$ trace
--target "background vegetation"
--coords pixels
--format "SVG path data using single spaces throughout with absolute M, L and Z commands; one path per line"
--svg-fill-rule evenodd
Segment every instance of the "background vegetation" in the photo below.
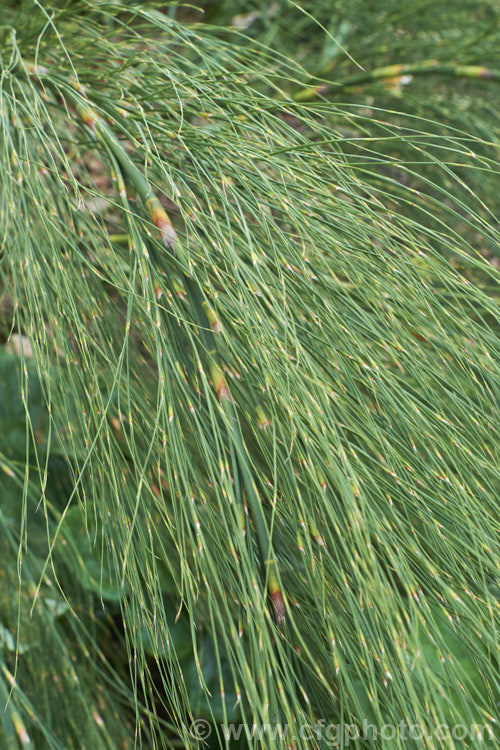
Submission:
M 499 582 L 498 574 L 499 410 L 499 17 L 496 3 L 459 2 L 216 2 L 197 7 L 123 0 L 3 0 L 0 21 L 0 470 L 0 704 L 0 748 L 159 748 L 203 746 L 188 729 L 195 718 L 211 721 L 210 747 L 332 747 L 331 737 L 223 741 L 219 725 L 243 721 L 285 726 L 350 723 L 417 724 L 429 730 L 428 747 L 493 747 L 498 708 Z M 399 737 L 358 740 L 358 747 L 418 747 L 423 741 Z M 441 724 L 482 727 L 460 739 L 432 735 Z

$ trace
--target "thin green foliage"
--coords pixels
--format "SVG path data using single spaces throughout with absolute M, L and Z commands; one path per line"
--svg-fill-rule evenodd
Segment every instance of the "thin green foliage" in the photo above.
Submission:
M 81 1 L 53 7 L 40 1 L 13 4 L 2 22 L 0 102 L 2 336 L 15 332 L 20 352 L 0 354 L 2 433 L 20 437 L 0 443 L 2 555 L 5 562 L 0 598 L 1 740 L 6 747 L 91 748 L 198 746 L 189 726 L 198 717 L 212 722 L 211 747 L 224 747 L 222 727 L 241 722 L 290 728 L 296 740 L 254 736 L 248 746 L 332 747 L 331 736 L 298 732 L 298 727 L 330 724 L 420 725 L 432 734 L 438 725 L 477 725 L 466 740 L 470 748 L 493 735 L 498 686 L 498 400 L 499 391 L 498 264 L 498 131 L 487 97 L 498 97 L 495 80 L 482 81 L 477 93 L 455 79 L 462 97 L 478 97 L 452 112 L 437 80 L 389 84 L 380 77 L 360 74 L 361 90 L 303 103 L 299 91 L 328 81 L 349 82 L 361 64 L 347 16 L 340 48 L 317 8 L 326 43 L 315 72 L 303 62 L 312 16 L 290 3 L 300 47 L 294 60 L 264 45 L 280 35 L 281 10 L 257 41 L 241 34 L 242 21 L 223 31 L 191 19 L 189 8 L 165 10 L 153 2 Z M 416 747 L 420 740 L 399 736 L 360 740 L 362 747 Z M 421 64 L 429 50 L 421 43 L 423 57 L 385 60 L 385 65 Z M 450 734 L 432 739 L 438 748 L 464 746 Z M 494 66 L 494 60 L 463 59 L 461 64 Z M 385 66 L 375 54 L 372 69 Z

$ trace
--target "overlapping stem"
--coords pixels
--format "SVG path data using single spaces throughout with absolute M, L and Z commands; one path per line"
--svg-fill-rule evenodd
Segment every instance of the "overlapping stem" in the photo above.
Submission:
M 272 554 L 270 536 L 258 491 L 253 480 L 251 467 L 234 402 L 231 396 L 216 343 L 213 324 L 206 312 L 206 305 L 199 284 L 184 272 L 183 281 L 192 311 L 195 315 L 202 342 L 210 360 L 210 372 L 212 383 L 226 418 L 226 428 L 230 446 L 235 455 L 238 469 L 241 475 L 249 508 L 256 530 L 262 558 L 266 568 L 267 589 L 272 602 L 275 620 L 279 625 L 285 618 L 285 607 L 279 579 L 277 564 Z M 177 236 L 170 219 L 143 173 L 138 169 L 110 128 L 88 102 L 83 87 L 73 82 L 59 79 L 58 91 L 68 101 L 91 132 L 113 156 L 122 172 L 122 176 L 148 211 L 154 224 L 160 233 L 163 244 L 169 252 L 175 254 L 180 248 L 174 246 Z M 39 75 L 42 71 L 33 67 L 29 71 Z
M 431 74 L 448 76 L 459 78 L 486 79 L 500 81 L 500 70 L 487 68 L 483 66 L 438 64 L 437 62 L 432 61 L 428 63 L 408 64 L 399 64 L 381 67 L 368 72 L 361 72 L 342 81 L 321 84 L 317 86 L 304 88 L 298 91 L 294 96 L 294 100 L 298 102 L 307 102 L 323 97 L 333 95 L 352 87 L 356 87 L 379 80 L 391 80 L 406 76 L 427 75 Z

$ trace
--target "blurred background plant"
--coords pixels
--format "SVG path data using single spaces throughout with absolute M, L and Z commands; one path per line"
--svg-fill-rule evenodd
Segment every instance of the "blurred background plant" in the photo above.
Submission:
M 434 747 L 482 746 L 494 736 L 498 696 L 498 462 L 499 50 L 498 11 L 492 2 L 207 3 L 197 6 L 149 2 L 24 0 L 1 3 L 0 324 L 0 664 L 0 748 L 196 748 L 189 724 L 200 717 L 212 723 L 209 747 L 276 747 L 273 735 L 224 742 L 219 725 L 238 722 L 291 726 L 372 722 L 377 725 L 477 725 L 464 739 L 434 737 Z M 360 747 L 418 747 L 421 740 L 400 736 L 359 740 Z M 306 735 L 282 745 L 329 747 L 328 737 Z

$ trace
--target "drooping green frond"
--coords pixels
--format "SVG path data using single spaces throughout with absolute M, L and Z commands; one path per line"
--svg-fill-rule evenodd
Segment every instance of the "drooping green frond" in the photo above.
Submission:
M 437 747 L 462 747 L 460 738 L 434 736 L 438 725 L 470 727 L 469 747 L 494 735 L 498 679 L 499 306 L 498 291 L 498 130 L 489 115 L 476 121 L 463 110 L 445 117 L 438 96 L 424 113 L 421 95 L 382 88 L 379 102 L 369 88 L 305 103 L 298 95 L 310 82 L 303 63 L 250 38 L 165 12 L 161 5 L 102 0 L 49 7 L 42 2 L 13 4 L 2 22 L 0 101 L 1 334 L 6 340 L 13 331 L 20 353 L 1 352 L 0 439 L 2 556 L 6 561 L 0 592 L 1 725 L 0 740 L 6 747 L 91 748 L 198 746 L 189 726 L 199 717 L 210 721 L 212 747 L 223 747 L 228 724 L 289 726 L 289 736 L 279 741 L 270 733 L 248 740 L 250 747 L 332 747 L 320 724 L 418 725 L 427 729 Z M 365 747 L 416 747 L 420 742 L 399 735 L 364 739 Z M 357 57 L 352 48 L 344 76 L 328 71 L 328 80 L 349 81 Z M 433 85 L 423 77 L 403 88 Z M 481 87 L 476 107 L 489 108 Z M 315 726 L 314 740 L 298 727 Z

